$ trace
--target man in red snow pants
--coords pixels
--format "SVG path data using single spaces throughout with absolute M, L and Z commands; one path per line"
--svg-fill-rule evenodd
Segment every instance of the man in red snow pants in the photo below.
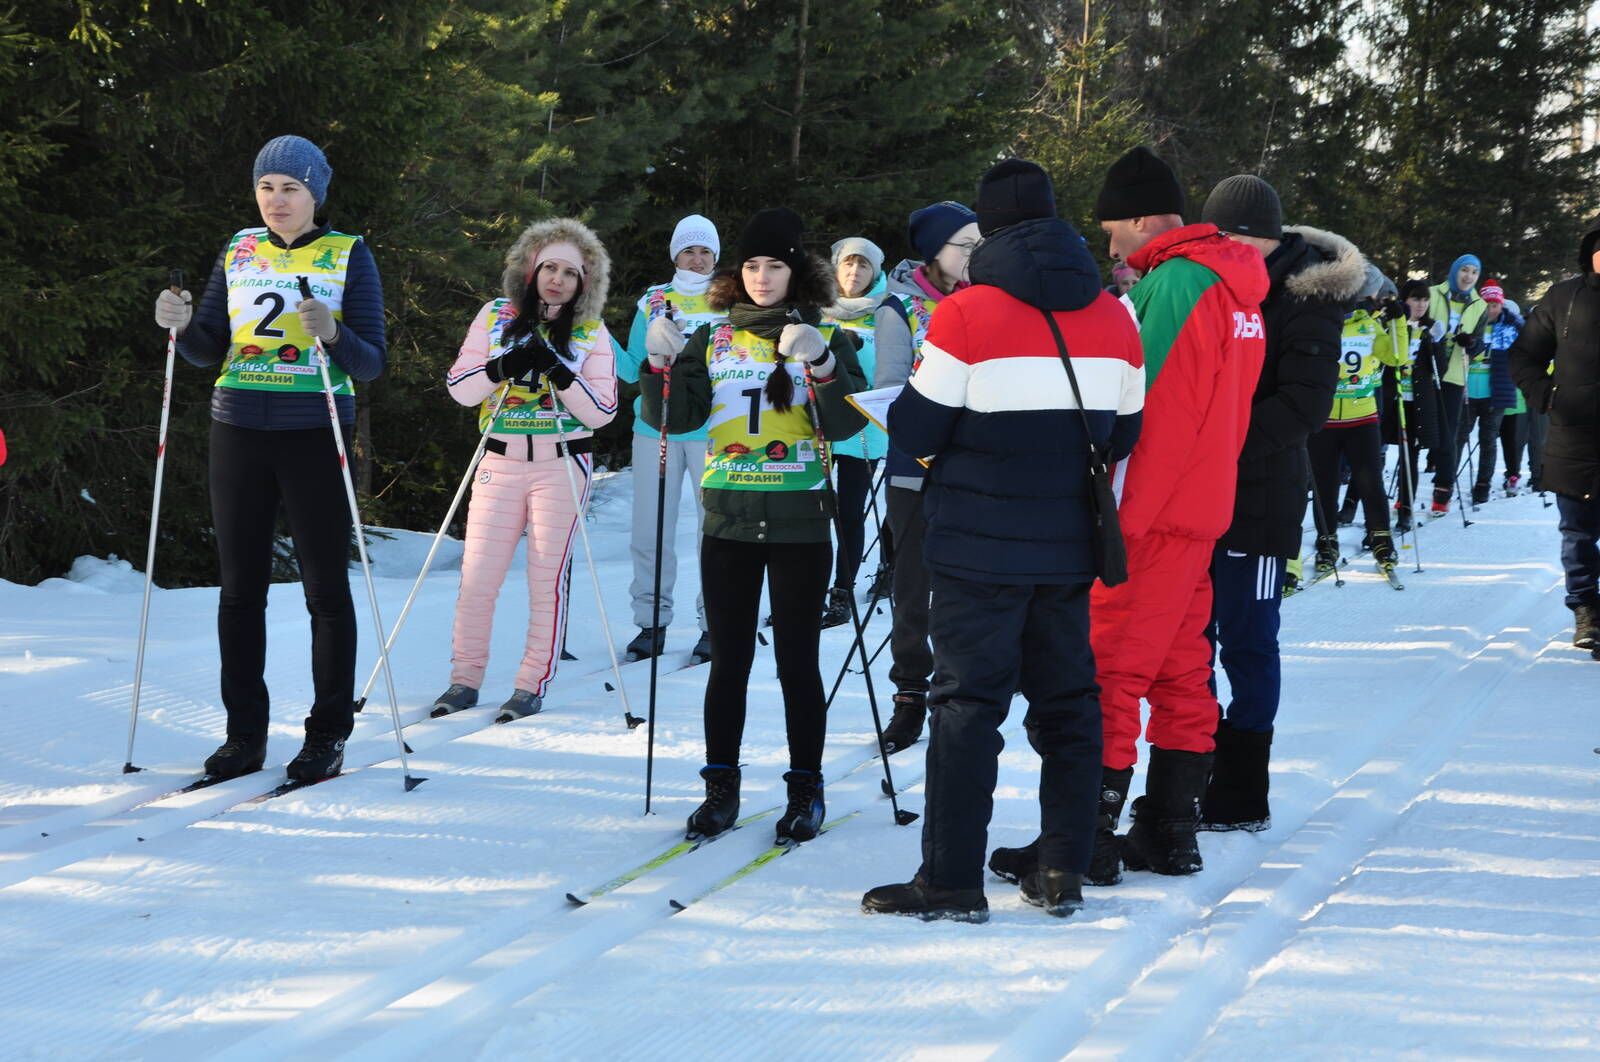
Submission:
M 1095 208 L 1113 255 L 1143 275 L 1126 297 L 1139 321 L 1147 371 L 1144 433 L 1129 458 L 1116 469 L 1120 516 L 1128 552 L 1129 580 L 1113 589 L 1097 583 L 1091 597 L 1091 638 L 1102 695 L 1104 738 L 1101 813 L 1090 880 L 1113 885 L 1122 867 L 1185 875 L 1203 868 L 1194 833 L 1208 780 L 1219 706 L 1210 686 L 1212 651 L 1205 633 L 1213 608 L 1209 569 L 1215 544 L 1232 522 L 1239 454 L 1247 432 L 1252 396 L 1266 352 L 1260 305 L 1270 286 L 1260 253 L 1221 236 L 1214 224 L 1183 225 L 1184 196 L 1173 172 L 1151 151 L 1140 146 L 1111 165 Z M 1147 736 L 1152 747 L 1144 796 L 1133 802 L 1131 827 L 1120 843 L 1114 833 L 1137 757 L 1141 698 L 1151 704 Z

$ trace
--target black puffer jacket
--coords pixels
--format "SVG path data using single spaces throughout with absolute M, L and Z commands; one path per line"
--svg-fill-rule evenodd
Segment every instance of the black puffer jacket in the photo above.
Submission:
M 1305 446 L 1308 436 L 1322 427 L 1330 414 L 1338 373 L 1344 316 L 1359 293 L 1365 277 L 1365 260 L 1355 246 L 1338 235 L 1307 227 L 1287 227 L 1280 247 L 1266 260 L 1271 286 L 1262 308 L 1268 350 L 1253 398 L 1250 424 L 1239 462 L 1239 475 L 1233 522 L 1218 544 L 1228 549 L 1249 554 L 1289 558 L 1299 554 L 1306 501 L 1307 464 Z
M 1532 410 L 1549 412 L 1550 420 L 1540 487 L 1574 498 L 1589 500 L 1600 494 L 1600 275 L 1593 269 L 1593 256 L 1600 243 L 1600 222 L 1598 218 L 1582 241 L 1579 257 L 1580 275 L 1554 285 L 1535 308 L 1510 352 L 1512 374 Z M 1548 373 L 1553 359 L 1554 374 Z

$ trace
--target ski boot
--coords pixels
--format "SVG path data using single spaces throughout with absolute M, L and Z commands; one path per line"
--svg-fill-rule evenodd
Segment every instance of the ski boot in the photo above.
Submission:
M 690 667 L 710 662 L 711 658 L 711 640 L 708 632 L 702 631 L 690 655 Z
M 1343 527 L 1354 526 L 1357 515 L 1359 500 L 1353 489 L 1347 491 L 1346 498 L 1337 515 L 1338 526 Z
M 430 717 L 439 718 L 475 706 L 478 702 L 478 690 L 462 684 L 454 683 L 436 699 L 431 708 Z
M 1431 512 L 1435 517 L 1445 515 L 1450 512 L 1450 506 L 1453 490 L 1448 487 L 1434 487 L 1433 500 L 1431 507 Z
M 1600 609 L 1593 605 L 1579 605 L 1574 610 L 1575 631 L 1573 645 L 1578 648 L 1593 650 L 1600 647 Z
M 292 780 L 310 783 L 318 782 L 336 776 L 341 772 L 344 756 L 345 738 L 329 732 L 313 730 L 308 727 L 304 744 L 301 750 L 287 766 L 287 776 Z
M 262 770 L 268 741 L 263 736 L 259 738 L 238 738 L 230 737 L 204 762 L 203 769 L 209 779 L 225 780 Z
M 1413 512 L 1410 506 L 1397 505 L 1395 511 L 1394 533 L 1403 535 L 1413 531 Z
M 638 635 L 628 643 L 625 649 L 625 662 L 634 662 L 660 655 L 664 650 L 665 645 L 666 627 L 641 627 Z
M 1394 545 L 1391 532 L 1385 531 L 1372 532 L 1372 554 L 1379 568 L 1386 572 L 1391 571 L 1398 565 L 1399 557 Z
M 869 914 L 890 914 L 914 916 L 926 921 L 943 919 L 981 924 L 988 920 L 988 905 L 982 889 L 942 889 L 928 883 L 919 876 L 907 883 L 879 886 L 863 894 L 862 911 Z
M 496 724 L 505 724 L 539 713 L 542 708 L 542 698 L 532 692 L 520 689 L 516 689 L 508 700 L 502 704 L 495 720 Z
M 835 587 L 829 591 L 828 598 L 821 620 L 821 629 L 827 629 L 849 623 L 851 616 L 851 588 Z
M 1339 543 L 1336 534 L 1319 534 L 1316 539 L 1316 549 L 1315 570 L 1321 576 L 1332 572 L 1337 568 L 1339 561 Z
M 891 754 L 909 748 L 917 742 L 922 735 L 926 714 L 925 693 L 914 691 L 900 691 L 895 694 L 893 700 L 893 714 L 888 726 L 883 730 L 883 746 L 885 751 Z
M 876 570 L 868 591 L 869 600 L 877 602 L 889 600 L 892 594 L 893 568 L 891 563 L 880 562 Z
M 718 835 L 729 828 L 737 818 L 740 801 L 739 793 L 741 776 L 740 768 L 715 765 L 708 765 L 699 772 L 706 784 L 706 799 L 688 818 L 686 837 L 691 840 Z
M 1517 474 L 1508 474 L 1503 481 L 1503 489 L 1506 497 L 1513 497 L 1517 495 L 1520 485 L 1521 477 Z
M 1067 917 L 1084 907 L 1082 890 L 1083 876 L 1054 868 L 1040 867 L 1025 877 L 1019 885 L 1023 900 L 1031 905 L 1043 908 L 1048 913 L 1057 917 Z
M 1187 875 L 1199 872 L 1204 867 L 1195 837 L 1201 802 L 1211 771 L 1212 754 L 1169 750 L 1152 747 L 1145 794 L 1132 804 L 1132 827 L 1122 839 L 1122 861 L 1129 870 L 1148 870 L 1165 875 Z
M 1475 484 L 1472 490 L 1472 503 L 1474 507 L 1484 504 L 1489 500 L 1490 486 L 1485 483 Z
M 825 817 L 823 778 L 819 772 L 792 770 L 783 775 L 788 789 L 788 805 L 783 815 L 776 824 L 775 839 L 779 844 L 789 841 L 798 843 L 814 839 L 821 830 Z
M 1237 730 L 1224 721 L 1218 727 L 1212 773 L 1202 803 L 1199 830 L 1211 832 L 1260 832 L 1270 828 L 1270 811 L 1268 802 L 1270 749 L 1273 731 L 1258 732 Z

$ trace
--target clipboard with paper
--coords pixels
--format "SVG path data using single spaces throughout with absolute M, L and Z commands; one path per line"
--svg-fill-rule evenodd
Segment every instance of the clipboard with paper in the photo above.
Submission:
M 902 384 L 859 392 L 846 396 L 846 400 L 875 425 L 887 433 L 889 408 L 906 386 Z M 928 460 L 918 457 L 918 461 L 924 468 L 931 467 Z

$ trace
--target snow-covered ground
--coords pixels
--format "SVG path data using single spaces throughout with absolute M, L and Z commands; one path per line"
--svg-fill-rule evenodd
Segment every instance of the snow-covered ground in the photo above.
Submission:
M 1284 605 L 1285 698 L 1274 752 L 1273 829 L 1260 835 L 1201 835 L 1206 872 L 1183 880 L 1134 873 L 1063 922 L 1023 905 L 1014 887 L 991 881 L 992 921 L 982 926 L 864 917 L 856 906 L 866 887 L 908 877 L 917 865 L 919 829 L 896 827 L 878 784 L 864 684 L 852 675 L 831 712 L 828 800 L 836 830 L 698 902 L 690 901 L 768 846 L 768 817 L 579 909 L 566 901 L 673 844 L 699 795 L 701 669 L 665 676 L 657 731 L 654 816 L 642 815 L 646 729 L 627 730 L 612 692 L 587 568 L 575 571 L 572 651 L 541 716 L 489 727 L 490 708 L 426 722 L 424 705 L 446 686 L 458 543 L 427 582 L 394 654 L 401 714 L 422 786 L 405 793 L 382 685 L 359 719 L 343 778 L 272 801 L 242 804 L 281 779 L 281 768 L 181 797 L 138 803 L 190 779 L 221 735 L 213 588 L 156 592 L 134 775 L 122 774 L 141 580 L 119 562 L 82 561 L 70 579 L 0 589 L 0 1042 L 13 1058 L 535 1057 L 540 1058 L 843 1057 L 1453 1057 L 1600 1053 L 1600 664 L 1574 649 L 1559 586 L 1554 510 L 1527 496 L 1490 502 L 1466 529 L 1454 515 L 1423 529 L 1424 573 L 1406 551 L 1405 592 L 1393 592 L 1363 561 Z M 298 585 L 274 586 L 269 617 L 273 765 L 293 755 L 310 696 L 307 622 Z M 772 655 L 758 650 L 746 750 L 746 813 L 780 802 L 785 755 Z M 626 474 L 602 483 L 590 525 L 612 630 L 629 637 L 627 531 L 631 484 Z M 1020 707 L 1009 729 L 990 845 L 1023 843 L 1034 834 L 1036 760 L 1020 733 Z M 499 610 L 486 701 L 508 695 L 522 640 L 525 599 L 515 570 Z M 385 618 L 397 616 L 427 537 L 374 544 Z M 892 761 L 906 807 L 921 810 L 922 746 Z M 841 629 L 824 636 L 824 674 L 831 682 L 848 644 Z M 682 618 L 670 632 L 668 664 L 682 663 L 696 632 Z M 645 712 L 646 666 L 624 669 L 633 712 Z M 360 587 L 361 681 L 376 655 Z M 679 602 L 693 602 L 694 564 L 685 564 Z

